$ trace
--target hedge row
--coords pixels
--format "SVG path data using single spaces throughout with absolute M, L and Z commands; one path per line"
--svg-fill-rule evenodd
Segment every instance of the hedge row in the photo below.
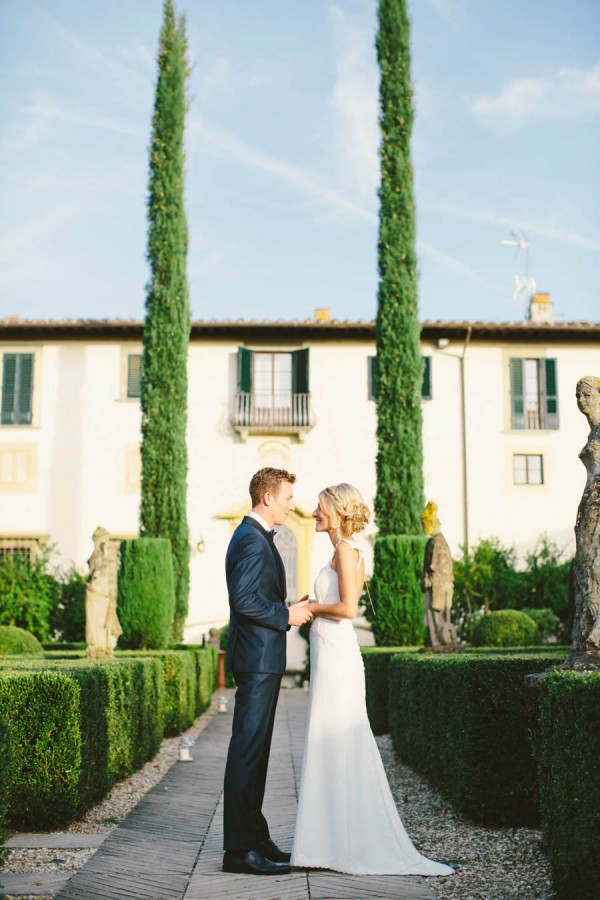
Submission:
M 396 655 L 390 661 L 390 698 L 389 715 L 392 740 L 399 757 L 434 783 L 448 796 L 457 810 L 488 825 L 531 825 L 539 820 L 537 774 L 529 732 L 537 716 L 533 693 L 524 690 L 524 675 L 541 671 L 557 662 L 557 654 L 515 654 L 509 655 L 464 654 L 444 657 L 426 654 Z
M 366 693 L 367 709 L 372 730 L 376 735 L 389 733 L 390 729 L 388 712 L 389 698 L 389 666 L 391 658 L 398 653 L 407 654 L 417 654 L 418 647 L 403 647 L 393 648 L 363 647 L 362 650 L 366 676 Z M 520 654 L 548 655 L 557 654 L 562 659 L 566 652 L 566 648 L 556 645 L 556 647 L 538 647 L 520 648 L 516 651 Z M 487 648 L 483 652 L 478 648 L 466 648 L 464 652 L 470 655 L 484 652 L 485 656 L 501 653 L 505 655 L 512 652 L 504 648 Z
M 554 883 L 558 896 L 564 900 L 590 900 L 597 897 L 600 876 L 600 674 L 585 675 L 567 672 L 555 672 L 543 679 L 540 686 L 540 725 L 539 738 L 540 760 L 539 774 L 541 815 L 544 837 L 551 863 Z
M 105 796 L 115 782 L 128 776 L 156 754 L 164 734 L 173 734 L 188 727 L 209 702 L 215 682 L 216 666 L 214 648 L 186 650 L 125 653 L 110 661 L 96 662 L 81 659 L 6 658 L 0 661 L 0 697 L 7 728 L 10 756 L 9 775 L 1 781 L 10 783 L 7 798 L 10 824 L 14 827 L 50 828 L 67 824 Z

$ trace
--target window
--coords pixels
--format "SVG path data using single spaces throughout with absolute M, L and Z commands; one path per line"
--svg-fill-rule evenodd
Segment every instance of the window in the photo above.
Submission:
M 33 538 L 4 537 L 0 539 L 0 558 L 4 559 L 9 558 L 15 561 L 24 561 L 29 562 L 35 559 L 39 556 L 41 549 L 40 540 Z
M 305 349 L 289 352 L 271 351 L 256 351 L 240 347 L 237 356 L 237 382 L 236 405 L 233 424 L 238 430 L 272 432 L 295 432 L 312 427 L 309 405 L 309 350 Z
M 34 353 L 3 353 L 2 380 L 2 401 L 0 422 L 4 425 L 32 425 L 32 404 L 34 357 Z
M 423 366 L 423 378 L 421 390 L 421 397 L 428 400 L 432 399 L 432 361 L 430 356 L 422 356 Z M 368 400 L 376 400 L 377 384 L 377 356 L 368 356 Z
M 128 354 L 127 361 L 127 398 L 139 398 L 141 395 L 141 390 L 143 367 L 143 358 L 142 354 Z
M 555 430 L 559 428 L 556 359 L 512 358 L 509 360 L 510 374 L 511 416 L 511 428 L 516 429 L 538 430 L 543 429 Z
M 539 485 L 543 484 L 543 457 L 539 454 L 514 454 L 513 459 L 513 483 L 516 485 L 522 485 L 526 484 Z

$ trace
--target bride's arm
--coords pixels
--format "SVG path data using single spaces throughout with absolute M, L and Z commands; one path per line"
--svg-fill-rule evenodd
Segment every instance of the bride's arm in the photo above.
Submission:
M 358 609 L 359 593 L 355 551 L 349 544 L 343 542 L 338 545 L 335 555 L 336 567 L 338 578 L 340 602 L 333 604 L 310 604 L 310 610 L 316 616 L 335 619 L 354 618 Z

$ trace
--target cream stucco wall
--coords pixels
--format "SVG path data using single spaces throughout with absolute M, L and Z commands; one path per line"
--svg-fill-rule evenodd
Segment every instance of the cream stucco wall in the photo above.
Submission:
M 311 582 L 331 551 L 326 538 L 304 526 L 321 488 L 343 480 L 357 484 L 372 507 L 375 490 L 376 405 L 368 399 L 368 356 L 375 354 L 373 341 L 343 339 L 310 343 L 310 385 L 316 424 L 301 443 L 295 436 L 251 435 L 245 441 L 231 426 L 229 416 L 235 385 L 237 340 L 193 340 L 189 354 L 189 519 L 191 548 L 191 587 L 188 638 L 196 638 L 228 616 L 223 561 L 233 519 L 248 501 L 247 486 L 254 471 L 264 465 L 282 465 L 297 474 L 295 494 L 299 512 L 295 526 L 308 559 L 298 587 Z M 33 426 L 0 426 L 0 447 L 25 445 L 34 460 L 33 480 L 14 490 L 0 488 L 0 537 L 47 535 L 65 558 L 83 564 L 91 552 L 91 533 L 100 523 L 116 536 L 134 536 L 137 531 L 139 493 L 131 480 L 140 436 L 139 401 L 124 398 L 124 368 L 128 352 L 140 352 L 136 342 L 68 340 L 0 346 L 0 351 L 36 352 Z M 598 345 L 565 344 L 535 345 L 530 353 L 557 358 L 560 430 L 532 432 L 509 430 L 508 357 L 528 355 L 523 344 L 471 342 L 464 360 L 470 541 L 494 535 L 524 553 L 543 532 L 572 551 L 573 523 L 585 476 L 577 455 L 587 436 L 586 422 L 574 406 L 574 387 L 579 376 L 599 370 L 600 357 Z M 464 540 L 460 366 L 461 343 L 451 343 L 445 350 L 424 342 L 423 355 L 431 355 L 433 400 L 423 401 L 426 498 L 437 501 L 444 530 L 454 552 Z M 544 485 L 513 485 L 512 453 L 542 453 L 544 458 Z M 361 538 L 370 567 L 374 530 L 372 526 Z M 289 350 L 302 346 L 288 342 L 263 348 Z

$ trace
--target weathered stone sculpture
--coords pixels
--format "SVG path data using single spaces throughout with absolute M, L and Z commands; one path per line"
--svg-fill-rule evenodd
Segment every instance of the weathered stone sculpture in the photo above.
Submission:
M 568 668 L 593 669 L 600 668 L 600 377 L 586 376 L 579 381 L 576 388 L 577 407 L 586 417 L 590 426 L 590 431 L 587 442 L 579 455 L 587 471 L 587 480 L 578 510 L 575 528 L 576 540 L 576 552 L 573 571 L 574 593 L 574 618 L 571 653 L 563 665 Z
M 86 586 L 85 598 L 87 658 L 99 659 L 112 657 L 118 638 L 122 632 L 116 609 L 116 598 L 110 588 L 110 563 L 108 551 L 109 532 L 98 526 L 93 535 L 94 549 L 88 563 L 90 571 L 90 576 Z
M 437 512 L 437 504 L 429 502 L 426 507 L 421 519 L 423 528 L 429 539 L 426 545 L 421 589 L 425 592 L 424 623 L 429 630 L 432 648 L 437 649 L 455 647 L 457 643 L 457 635 L 455 627 L 450 618 L 454 582 L 452 558 L 449 547 L 441 531 L 441 527 Z

